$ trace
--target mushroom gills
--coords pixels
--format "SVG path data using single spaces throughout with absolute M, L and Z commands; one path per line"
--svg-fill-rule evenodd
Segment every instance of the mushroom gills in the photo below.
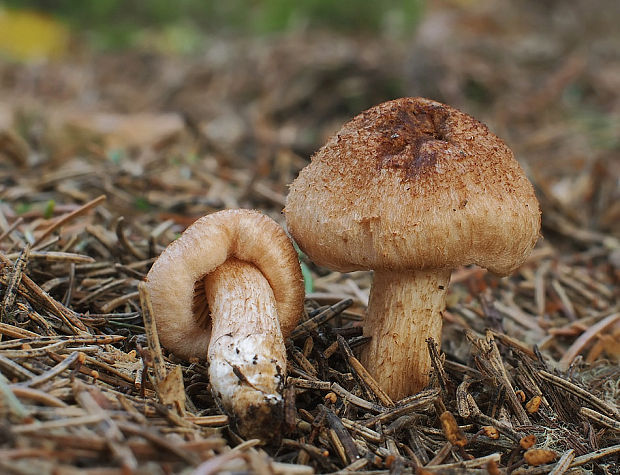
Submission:
M 239 431 L 242 435 L 272 437 L 282 419 L 283 400 L 281 395 L 286 371 L 286 350 L 284 345 L 273 292 L 268 281 L 255 265 L 231 258 L 204 278 L 205 294 L 211 314 L 212 334 L 207 356 L 209 363 L 209 375 L 213 392 L 226 411 L 234 417 Z

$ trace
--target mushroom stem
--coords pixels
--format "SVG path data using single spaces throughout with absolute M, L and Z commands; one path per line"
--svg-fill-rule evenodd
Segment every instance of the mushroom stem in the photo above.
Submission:
M 212 334 L 208 350 L 209 374 L 213 393 L 220 401 L 225 410 L 235 417 L 239 432 L 246 437 L 272 438 L 281 422 L 283 405 L 281 393 L 286 372 L 286 352 L 277 314 L 275 300 L 270 284 L 257 267 L 241 260 L 230 258 L 204 278 L 205 294 L 211 314 Z
M 441 313 L 445 308 L 445 298 L 450 278 L 451 271 L 446 269 L 430 269 L 432 270 L 399 272 L 391 271 L 375 271 L 364 329 L 364 334 L 373 338 L 362 351 L 361 360 L 365 367 L 392 399 L 397 400 L 420 391 L 428 384 L 431 361 L 426 341 L 430 336 L 437 342 L 441 342 L 442 317 Z

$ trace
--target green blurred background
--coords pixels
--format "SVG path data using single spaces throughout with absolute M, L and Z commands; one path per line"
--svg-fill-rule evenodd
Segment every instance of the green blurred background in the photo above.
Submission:
M 300 1 L 278 0 L 229 0 L 224 2 L 193 0 L 154 0 L 150 1 L 132 0 L 97 0 L 78 2 L 71 0 L 8 0 L 0 3 L 7 9 L 41 11 L 67 24 L 74 32 L 78 32 L 94 47 L 105 49 L 157 45 L 163 42 L 168 48 L 178 52 L 193 52 L 198 49 L 202 38 L 209 34 L 260 35 L 304 29 L 325 29 L 346 32 L 399 35 L 411 30 L 419 20 L 424 8 L 424 0 L 389 0 L 380 2 L 373 0 L 308 0 Z

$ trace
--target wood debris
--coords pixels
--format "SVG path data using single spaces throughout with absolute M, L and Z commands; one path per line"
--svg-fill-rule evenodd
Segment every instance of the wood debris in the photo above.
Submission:
M 592 473 L 620 473 L 620 389 L 620 190 L 618 186 L 618 60 L 609 48 L 611 32 L 605 19 L 612 0 L 597 9 L 582 0 L 554 5 L 564 13 L 548 32 L 528 29 L 549 18 L 545 3 L 502 2 L 480 8 L 460 2 L 431 7 L 413 42 L 300 33 L 275 42 L 268 39 L 217 41 L 198 59 L 131 52 L 76 58 L 74 64 L 0 64 L 0 271 L 0 472 L 5 473 L 245 473 L 486 473 L 517 474 L 572 473 L 581 467 Z M 392 402 L 358 361 L 358 349 L 368 341 L 362 330 L 371 279 L 370 272 L 340 274 L 317 267 L 301 254 L 308 280 L 305 317 L 287 341 L 289 372 L 285 394 L 284 438 L 268 444 L 240 439 L 211 395 L 206 361 L 181 361 L 159 346 L 142 280 L 163 248 L 198 217 L 223 208 L 258 208 L 284 224 L 281 212 L 289 184 L 325 137 L 350 117 L 390 96 L 414 93 L 440 99 L 476 115 L 510 143 L 536 187 L 543 211 L 543 239 L 517 273 L 502 280 L 475 266 L 455 269 L 447 299 L 442 343 L 428 341 L 433 367 L 430 385 L 418 394 Z M 570 49 L 589 34 L 597 47 Z M 102 119 L 112 121 L 109 135 Z M 519 28 L 510 21 L 517 13 Z

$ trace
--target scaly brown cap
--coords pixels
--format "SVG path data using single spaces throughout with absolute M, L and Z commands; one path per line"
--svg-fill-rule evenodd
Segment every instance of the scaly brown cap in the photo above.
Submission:
M 194 223 L 175 241 L 170 244 L 155 262 L 147 276 L 147 280 L 159 335 L 162 344 L 178 356 L 184 358 L 196 357 L 205 358 L 211 335 L 210 323 L 202 279 L 231 257 L 253 264 L 260 270 L 269 283 L 274 294 L 282 335 L 286 338 L 296 325 L 303 310 L 304 288 L 298 258 L 290 240 L 282 228 L 273 220 L 255 210 L 225 210 L 201 218 Z
M 353 118 L 316 153 L 291 186 L 285 210 L 288 229 L 301 248 L 318 264 L 342 272 L 369 269 L 391 270 L 449 268 L 475 263 L 500 275 L 509 274 L 524 261 L 539 237 L 540 212 L 533 188 L 508 147 L 483 124 L 466 114 L 449 106 L 423 98 L 402 98 L 378 105 Z

